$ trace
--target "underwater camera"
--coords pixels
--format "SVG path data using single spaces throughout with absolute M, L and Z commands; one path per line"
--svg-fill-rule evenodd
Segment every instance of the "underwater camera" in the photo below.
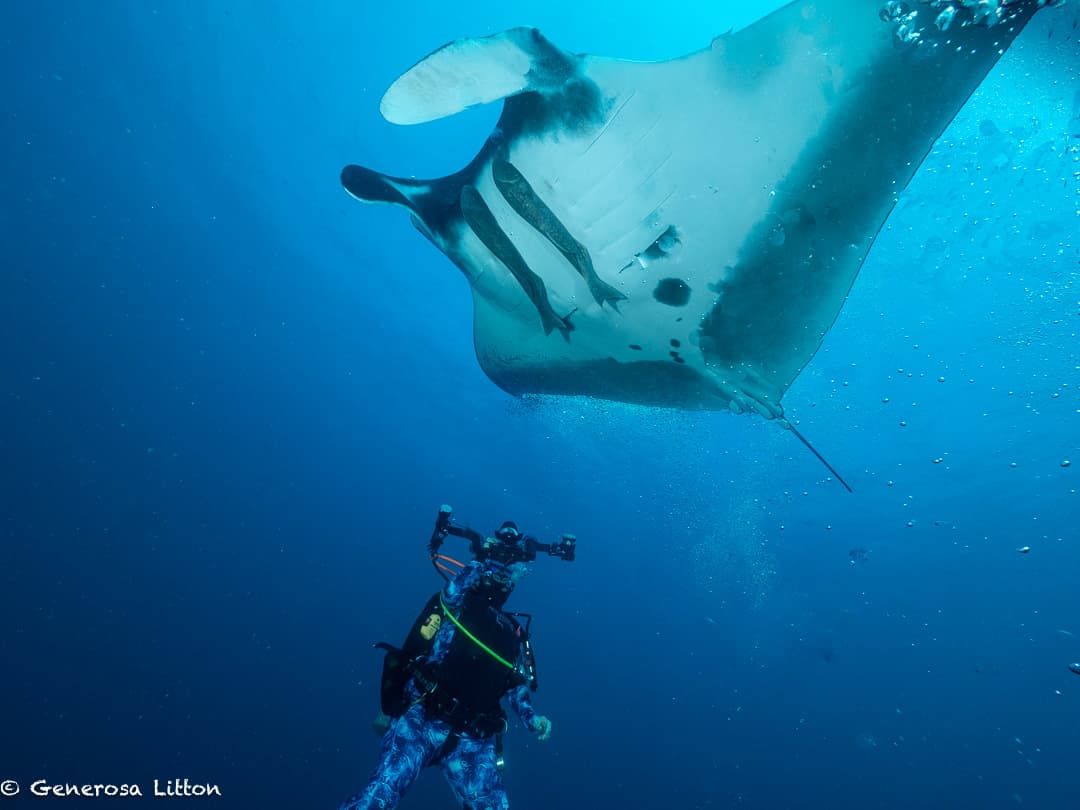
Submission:
M 477 560 L 493 560 L 506 564 L 534 561 L 540 552 L 570 562 L 576 559 L 576 536 L 564 533 L 556 543 L 542 543 L 531 536 L 522 534 L 512 521 L 507 521 L 495 532 L 495 536 L 486 538 L 471 528 L 455 525 L 452 520 L 452 508 L 445 504 L 440 507 L 428 549 L 432 555 L 437 555 L 442 543 L 449 534 L 467 539 L 470 543 L 470 549 Z

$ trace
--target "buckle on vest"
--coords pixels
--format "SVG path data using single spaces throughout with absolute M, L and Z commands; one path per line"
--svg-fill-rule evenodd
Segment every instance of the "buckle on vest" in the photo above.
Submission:
M 459 699 L 451 696 L 448 700 L 439 701 L 441 712 L 446 719 L 454 720 L 463 705 Z
M 431 713 L 443 719 L 454 721 L 465 706 L 459 699 L 450 695 L 436 684 L 431 691 L 425 695 L 425 705 Z

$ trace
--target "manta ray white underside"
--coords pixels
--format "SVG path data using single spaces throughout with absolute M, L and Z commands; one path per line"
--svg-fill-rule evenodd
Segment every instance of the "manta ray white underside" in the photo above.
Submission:
M 390 122 L 413 124 L 448 116 L 474 104 L 505 100 L 497 127 L 471 164 L 451 176 L 428 181 L 393 178 L 356 165 L 343 169 L 342 184 L 358 200 L 399 204 L 409 210 L 417 227 L 462 270 L 474 291 L 476 356 L 490 379 L 509 392 L 585 395 L 642 404 L 755 412 L 782 420 L 781 397 L 820 346 L 888 213 L 936 139 L 1044 0 L 883 3 L 878 0 L 799 0 L 740 31 L 718 37 L 703 51 L 667 62 L 643 63 L 566 53 L 533 29 L 518 28 L 486 38 L 454 41 L 425 58 L 397 80 L 382 99 L 382 112 Z

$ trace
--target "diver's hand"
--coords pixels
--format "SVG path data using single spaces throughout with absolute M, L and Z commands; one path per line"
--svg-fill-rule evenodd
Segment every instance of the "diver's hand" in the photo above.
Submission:
M 552 723 L 546 716 L 537 715 L 532 722 L 532 730 L 537 733 L 539 742 L 544 742 L 550 739 L 552 728 Z
M 383 736 L 387 731 L 393 719 L 380 711 L 379 713 L 372 722 L 372 728 L 376 735 Z

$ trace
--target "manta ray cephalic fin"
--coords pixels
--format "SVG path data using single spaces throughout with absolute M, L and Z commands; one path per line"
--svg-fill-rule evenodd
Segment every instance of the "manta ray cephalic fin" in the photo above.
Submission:
M 541 90 L 535 83 L 539 77 L 557 81 L 548 65 L 542 65 L 544 53 L 537 49 L 537 31 L 522 26 L 488 37 L 457 40 L 437 49 L 400 76 L 385 93 L 380 104 L 381 114 L 391 123 L 406 125 L 424 123 L 453 115 L 473 106 L 503 99 L 528 90 Z

